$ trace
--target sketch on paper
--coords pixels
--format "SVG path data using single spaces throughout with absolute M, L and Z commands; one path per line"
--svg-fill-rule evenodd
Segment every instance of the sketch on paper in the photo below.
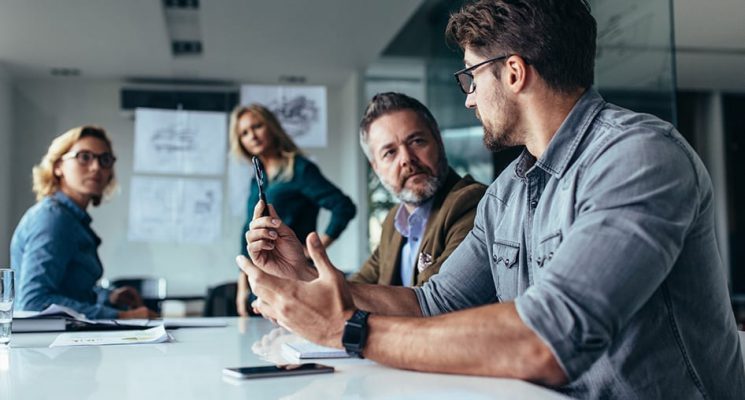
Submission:
M 159 152 L 171 153 L 182 152 L 189 152 L 194 151 L 196 131 L 186 126 L 170 125 L 157 129 L 151 137 L 151 145 Z
M 264 105 L 276 115 L 283 127 L 299 147 L 325 147 L 327 143 L 327 122 L 326 89 L 322 86 L 281 86 L 259 85 L 242 85 L 241 90 L 241 104 L 246 105 L 253 103 L 258 103 Z
M 137 108 L 135 116 L 134 172 L 148 173 L 194 174 L 203 175 L 221 175 L 224 171 L 227 135 L 227 117 L 226 113 L 173 110 L 165 110 Z
M 222 182 L 216 179 L 192 179 L 157 177 L 133 176 L 131 183 L 128 239 L 132 241 L 146 241 L 205 244 L 219 240 L 221 229 L 222 203 Z

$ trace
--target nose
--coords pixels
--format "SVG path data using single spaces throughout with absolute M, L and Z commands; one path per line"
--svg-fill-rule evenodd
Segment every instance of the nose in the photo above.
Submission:
M 101 166 L 100 158 L 96 157 L 94 157 L 90 162 L 88 165 L 88 168 L 95 171 L 103 168 Z
M 416 163 L 416 156 L 408 146 L 402 145 L 399 154 L 399 163 L 401 167 L 408 167 Z
M 471 92 L 473 93 L 467 94 L 465 102 L 465 107 L 469 109 L 476 108 L 475 93 L 475 91 Z

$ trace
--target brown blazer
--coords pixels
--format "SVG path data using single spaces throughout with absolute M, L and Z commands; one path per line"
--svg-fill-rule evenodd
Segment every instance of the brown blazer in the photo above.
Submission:
M 474 181 L 469 175 L 462 178 L 450 168 L 445 183 L 435 196 L 423 238 L 418 253 L 413 284 L 420 286 L 439 271 L 441 265 L 472 229 L 478 203 L 484 194 L 487 186 Z M 359 271 L 348 279 L 352 282 L 389 285 L 400 285 L 400 257 L 403 244 L 403 238 L 394 227 L 395 215 L 401 205 L 397 205 L 390 210 L 383 224 L 380 242 L 378 246 Z

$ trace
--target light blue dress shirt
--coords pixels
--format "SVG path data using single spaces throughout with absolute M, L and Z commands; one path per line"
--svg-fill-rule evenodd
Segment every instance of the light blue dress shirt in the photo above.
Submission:
M 400 262 L 400 271 L 401 281 L 403 286 L 414 286 L 414 270 L 418 257 L 418 250 L 426 228 L 432 205 L 432 199 L 418 207 L 410 214 L 405 206 L 401 205 L 398 210 L 395 217 L 394 224 L 395 229 L 406 239 L 401 251 Z
M 46 197 L 27 210 L 16 228 L 11 241 L 11 264 L 16 273 L 16 295 L 14 309 L 40 311 L 52 304 L 56 304 L 68 307 L 93 319 L 109 319 L 118 317 L 119 311 L 108 303 L 109 291 L 96 286 L 98 281 L 102 276 L 103 269 L 97 253 L 101 240 L 90 227 L 91 217 L 67 196 L 63 192 L 59 191 L 54 194 Z
M 701 160 L 672 125 L 653 116 L 632 112 L 605 102 L 595 90 L 588 90 L 571 111 L 538 160 L 526 151 L 493 182 L 480 203 L 472 231 L 441 267 L 440 273 L 415 290 L 424 315 L 433 315 L 495 302 L 514 302 L 522 321 L 547 343 L 571 382 L 560 390 L 576 398 L 655 399 L 741 399 L 745 390 L 745 374 L 738 335 L 716 239 L 712 183 Z

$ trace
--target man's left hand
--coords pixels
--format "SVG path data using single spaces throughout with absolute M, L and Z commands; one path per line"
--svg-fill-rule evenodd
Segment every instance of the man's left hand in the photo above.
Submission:
M 315 343 L 331 347 L 341 348 L 341 338 L 346 320 L 352 316 L 355 307 L 349 286 L 342 273 L 332 265 L 317 234 L 313 233 L 308 236 L 306 242 L 309 253 L 318 271 L 318 278 L 307 282 L 291 279 L 285 279 L 271 275 L 241 256 L 237 257 L 237 263 L 247 274 L 253 291 L 260 299 L 258 307 L 263 316 L 277 321 L 279 325 Z

